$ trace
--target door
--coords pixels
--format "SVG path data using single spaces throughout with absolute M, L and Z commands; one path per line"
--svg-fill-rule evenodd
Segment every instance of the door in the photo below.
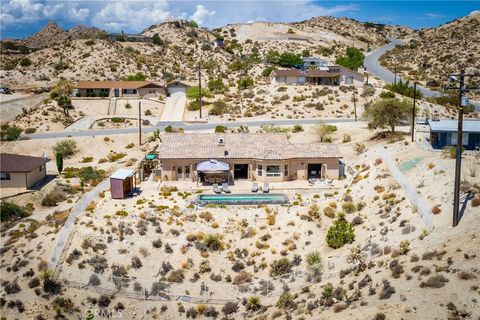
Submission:
M 308 164 L 307 167 L 307 178 L 309 179 L 316 178 L 320 178 L 321 176 L 322 164 L 320 163 L 315 163 L 311 164 Z
M 119 89 L 115 89 L 114 91 L 114 95 L 115 97 L 119 97 Z
M 185 88 L 183 87 L 170 87 L 168 90 L 170 95 L 174 93 L 180 92 L 185 93 Z
M 234 178 L 235 180 L 242 179 L 248 179 L 248 164 L 234 164 Z

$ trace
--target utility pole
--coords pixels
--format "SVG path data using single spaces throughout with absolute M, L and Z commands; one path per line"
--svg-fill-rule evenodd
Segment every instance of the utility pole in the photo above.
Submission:
M 198 83 L 199 89 L 199 117 L 201 120 L 202 116 L 202 99 L 201 82 L 201 65 L 199 60 L 198 67 L 198 77 L 199 85 Z
M 460 74 L 452 74 L 449 78 L 451 82 L 456 82 L 459 76 L 459 87 L 454 86 L 444 88 L 447 90 L 454 90 L 459 91 L 458 123 L 456 153 L 454 195 L 453 213 L 453 217 L 452 226 L 454 227 L 458 225 L 460 218 L 459 214 L 460 198 L 460 190 L 461 168 L 462 146 L 462 140 L 464 104 L 463 98 L 463 94 L 472 90 L 476 90 L 480 89 L 480 87 L 465 86 L 465 77 L 480 77 L 480 74 L 465 74 L 464 70 L 461 70 Z
M 395 62 L 394 71 L 394 83 L 396 86 L 397 80 L 397 62 Z
M 138 110 L 138 114 L 139 130 L 139 147 L 142 143 L 141 134 L 141 101 L 139 101 Z
M 411 134 L 411 142 L 414 142 L 414 136 L 415 124 L 416 106 L 416 90 L 417 84 L 418 83 L 414 82 L 414 85 L 413 90 L 414 88 L 413 101 L 412 117 Z

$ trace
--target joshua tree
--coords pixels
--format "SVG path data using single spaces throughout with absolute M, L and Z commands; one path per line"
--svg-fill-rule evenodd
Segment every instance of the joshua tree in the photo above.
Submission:
M 59 107 L 63 109 L 65 116 L 69 117 L 69 113 L 68 110 L 72 108 L 70 95 L 75 85 L 70 81 L 65 79 L 61 79 L 57 83 L 50 93 L 50 98 L 56 101 Z

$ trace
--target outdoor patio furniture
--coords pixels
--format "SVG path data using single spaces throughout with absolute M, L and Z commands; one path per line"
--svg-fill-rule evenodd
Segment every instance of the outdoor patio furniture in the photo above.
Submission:
M 265 182 L 262 188 L 263 193 L 268 193 L 270 189 L 269 188 L 269 183 L 267 182 Z
M 231 192 L 227 183 L 225 181 L 222 185 L 222 188 L 225 193 L 231 193 Z
M 253 182 L 252 185 L 251 191 L 254 192 L 258 192 L 259 188 L 258 189 L 258 184 L 257 182 Z
M 216 183 L 214 183 L 213 186 L 213 191 L 216 193 L 221 193 L 222 191 L 220 186 Z

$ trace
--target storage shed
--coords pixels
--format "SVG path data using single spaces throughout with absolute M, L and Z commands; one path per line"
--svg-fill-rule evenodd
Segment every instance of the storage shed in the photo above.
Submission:
M 430 131 L 430 143 L 434 149 L 440 149 L 449 146 L 456 146 L 457 142 L 458 120 L 440 120 L 436 121 L 429 121 Z M 480 150 L 480 120 L 464 120 L 462 128 L 462 146 L 467 150 Z
M 134 190 L 135 178 L 135 171 L 128 169 L 120 169 L 110 176 L 110 181 L 111 197 L 114 199 L 123 199 L 130 193 Z

